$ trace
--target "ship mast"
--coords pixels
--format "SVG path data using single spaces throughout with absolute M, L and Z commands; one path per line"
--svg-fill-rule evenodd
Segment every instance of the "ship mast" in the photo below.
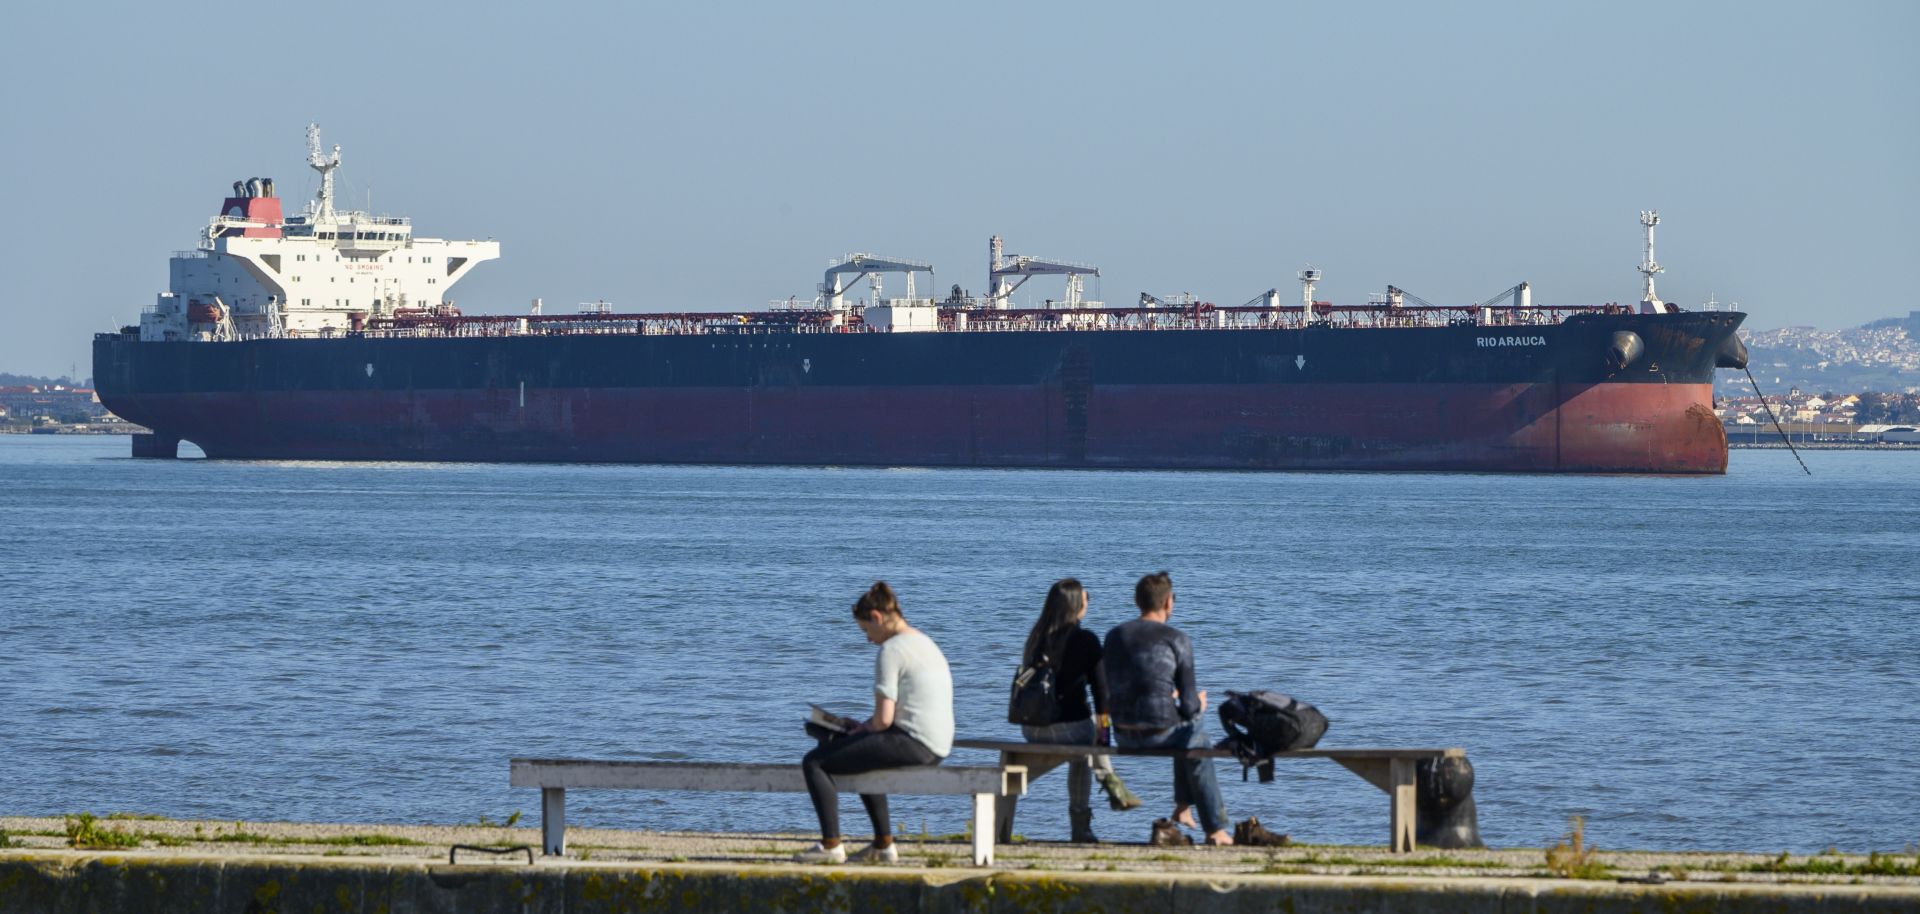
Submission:
M 1315 285 L 1321 280 L 1323 275 L 1321 271 L 1309 265 L 1298 273 L 1298 278 L 1302 285 L 1302 304 L 1301 327 L 1310 326 L 1314 319 L 1314 300 L 1313 296 Z
M 1661 302 L 1656 296 L 1654 275 L 1664 271 L 1654 258 L 1654 240 L 1655 228 L 1659 223 L 1660 219 L 1657 211 L 1641 211 L 1640 222 L 1645 228 L 1645 252 L 1644 261 L 1637 269 L 1645 275 L 1645 285 L 1642 303 L 1646 310 L 1656 312 L 1661 310 Z
M 313 206 L 316 222 L 330 222 L 335 216 L 333 205 L 334 191 L 333 171 L 341 164 L 340 146 L 335 144 L 330 158 L 323 154 L 318 123 L 310 123 L 307 132 L 309 151 L 309 166 L 321 174 L 321 184 Z

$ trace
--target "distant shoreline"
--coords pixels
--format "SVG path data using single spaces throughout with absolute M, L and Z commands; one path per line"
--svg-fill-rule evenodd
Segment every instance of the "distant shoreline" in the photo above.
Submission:
M 32 427 L 0 426 L 0 434 L 13 435 L 126 435 L 150 433 L 147 428 L 136 426 L 126 426 L 104 427 L 85 425 L 69 425 L 67 426 L 48 426 Z
M 1865 450 L 1888 451 L 1910 451 L 1920 454 L 1920 445 L 1888 443 L 1844 442 L 1803 442 L 1797 441 L 1792 444 L 1794 448 L 1806 450 Z M 1763 450 L 1787 450 L 1787 445 L 1779 440 L 1751 442 L 1730 440 L 1728 446 L 1730 450 L 1756 449 Z

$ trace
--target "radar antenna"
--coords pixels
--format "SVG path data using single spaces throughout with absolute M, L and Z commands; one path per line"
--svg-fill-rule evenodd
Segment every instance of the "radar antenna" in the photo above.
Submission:
M 338 168 L 341 162 L 340 147 L 337 143 L 333 148 L 331 158 L 323 154 L 318 123 L 310 123 L 307 129 L 309 153 L 309 166 L 321 174 L 321 184 L 314 203 L 315 221 L 328 221 L 334 218 L 333 200 L 334 196 L 333 171 Z

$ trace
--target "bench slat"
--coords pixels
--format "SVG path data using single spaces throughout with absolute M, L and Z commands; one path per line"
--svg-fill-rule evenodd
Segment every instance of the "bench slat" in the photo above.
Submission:
M 1151 757 L 1203 757 L 1232 758 L 1232 752 L 1215 749 L 1141 749 L 1061 744 L 1030 743 L 1014 740 L 958 739 L 954 741 L 955 748 L 963 748 L 1051 756 L 1097 755 Z M 1279 753 L 1273 758 L 1386 759 L 1414 759 L 1434 757 L 1465 757 L 1465 750 L 1461 748 L 1318 748 Z
M 510 786 L 549 788 L 609 788 L 736 792 L 806 792 L 805 782 L 798 764 L 705 763 L 547 759 L 512 759 L 510 771 Z M 861 774 L 835 776 L 835 784 L 842 792 L 929 795 L 1019 795 L 1025 792 L 1024 770 L 1020 767 L 927 766 L 889 769 Z

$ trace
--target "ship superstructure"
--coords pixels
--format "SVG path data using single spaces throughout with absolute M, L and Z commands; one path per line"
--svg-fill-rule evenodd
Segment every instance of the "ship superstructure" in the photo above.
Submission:
M 169 287 L 141 317 L 140 334 L 144 341 L 224 341 L 340 335 L 377 320 L 408 314 L 446 313 L 451 306 L 449 290 L 477 264 L 500 257 L 499 242 L 416 237 L 409 218 L 336 209 L 334 176 L 341 163 L 340 146 L 323 153 L 317 124 L 308 126 L 309 166 L 320 175 L 319 190 L 301 213 L 285 215 L 272 178 L 235 180 L 232 193 L 202 231 L 196 248 L 174 254 L 169 264 Z
M 1712 372 L 1745 364 L 1738 311 L 1686 312 L 1654 296 L 1653 213 L 1645 211 L 1644 291 L 1638 304 L 1538 305 L 1528 281 L 1473 304 L 1437 305 L 1393 284 L 1364 305 L 1316 300 L 1320 268 L 1300 269 L 1298 295 L 1272 288 L 1236 306 L 1141 292 L 1137 304 L 1115 307 L 1086 294 L 1098 266 L 1008 253 L 998 235 L 989 240 L 984 294 L 920 295 L 916 282 L 937 288 L 930 262 L 858 252 L 830 263 L 811 299 L 789 299 L 764 310 L 623 313 L 602 302 L 568 313 L 461 314 L 446 293 L 474 265 L 499 256 L 498 243 L 415 238 L 408 220 L 335 210 L 333 178 L 341 158 L 309 130 L 309 164 L 320 176 L 319 192 L 303 213 L 284 218 L 270 180 L 240 181 L 193 251 L 174 257 L 171 288 L 139 325 L 95 337 L 95 375 L 103 404 L 154 433 L 135 440 L 136 455 L 167 457 L 186 439 L 212 457 L 924 465 L 1722 473 L 1726 467 L 1726 435 L 1712 412 Z M 1038 276 L 1065 282 L 1059 298 L 1015 299 Z M 882 281 L 904 275 L 904 296 L 888 296 Z

